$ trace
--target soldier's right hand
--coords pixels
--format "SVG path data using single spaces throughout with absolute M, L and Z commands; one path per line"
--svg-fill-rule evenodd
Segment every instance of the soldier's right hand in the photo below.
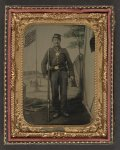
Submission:
M 48 75 L 47 76 L 46 74 L 45 79 L 48 79 Z

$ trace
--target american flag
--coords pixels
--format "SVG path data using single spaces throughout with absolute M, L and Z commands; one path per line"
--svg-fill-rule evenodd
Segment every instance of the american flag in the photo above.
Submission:
M 25 42 L 24 46 L 26 47 L 30 45 L 30 44 L 36 40 L 36 30 L 35 29 L 29 32 L 25 35 Z

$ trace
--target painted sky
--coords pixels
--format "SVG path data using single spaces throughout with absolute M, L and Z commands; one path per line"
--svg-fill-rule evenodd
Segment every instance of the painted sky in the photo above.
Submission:
M 31 30 L 36 29 L 37 31 L 37 42 L 34 42 L 27 47 L 24 48 L 24 67 L 23 65 L 24 71 L 35 71 L 36 69 L 36 48 L 37 50 L 37 67 L 39 72 L 41 72 L 41 60 L 42 60 L 45 53 L 48 49 L 48 48 L 52 47 L 52 43 L 51 40 L 54 34 L 54 33 L 58 33 L 62 35 L 70 29 L 70 26 L 56 25 L 38 25 L 40 26 L 36 26 L 29 28 L 27 32 L 28 32 Z M 91 108 L 94 97 L 94 67 L 95 63 L 94 56 L 95 53 L 90 51 L 90 43 L 89 43 L 93 33 L 88 27 L 87 29 L 86 51 L 85 64 L 85 78 L 84 76 L 85 83 L 86 99 L 84 100 L 87 105 L 88 105 L 89 109 Z M 67 49 L 69 53 L 70 57 L 73 63 L 74 60 L 78 55 L 79 54 L 78 49 Z M 73 38 L 66 38 L 62 37 L 61 46 L 65 48 L 67 48 L 70 42 L 73 41 Z M 83 51 L 82 52 L 83 54 Z
M 43 58 L 45 54 L 45 53 L 48 49 L 48 48 L 52 47 L 52 42 L 51 40 L 55 32 L 62 35 L 61 45 L 61 47 L 66 48 L 67 48 L 68 51 L 72 62 L 74 61 L 78 54 L 78 50 L 77 48 L 73 49 L 68 48 L 69 43 L 75 39 L 71 38 L 67 38 L 63 37 L 64 33 L 68 31 L 69 30 L 71 26 L 65 25 L 67 26 L 59 25 L 37 25 L 39 26 L 34 26 L 29 28 L 27 31 L 28 33 L 31 30 L 36 29 L 37 33 L 37 40 L 28 46 L 24 48 L 24 71 L 28 71 L 35 70 L 36 54 L 36 48 L 37 50 L 37 64 L 38 71 L 42 72 L 41 71 L 41 61 Z

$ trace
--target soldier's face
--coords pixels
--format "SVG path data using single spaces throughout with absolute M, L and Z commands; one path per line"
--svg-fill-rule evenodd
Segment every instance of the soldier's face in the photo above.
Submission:
M 57 38 L 53 38 L 52 43 L 53 41 L 53 46 L 60 46 L 60 41 L 61 43 L 60 39 Z

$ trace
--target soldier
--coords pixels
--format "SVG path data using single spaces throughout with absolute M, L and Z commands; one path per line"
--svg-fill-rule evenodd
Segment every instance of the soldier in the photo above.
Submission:
M 74 76 L 73 65 L 71 61 L 68 53 L 66 49 L 65 48 L 61 48 L 60 44 L 61 42 L 61 35 L 59 34 L 54 34 L 52 39 L 53 47 L 48 50 L 45 55 L 41 64 L 42 72 L 44 77 L 48 78 L 47 69 L 47 65 L 49 64 L 50 66 L 50 80 L 51 84 L 52 98 L 52 103 L 54 110 L 53 118 L 57 118 L 60 114 L 66 117 L 69 117 L 69 115 L 67 111 L 67 91 L 68 75 L 72 81 L 73 79 L 74 81 Z M 69 70 L 69 75 L 68 73 Z M 49 62 L 47 61 L 49 60 Z M 60 96 L 60 100 L 59 98 Z M 49 56 L 49 59 L 48 58 Z

